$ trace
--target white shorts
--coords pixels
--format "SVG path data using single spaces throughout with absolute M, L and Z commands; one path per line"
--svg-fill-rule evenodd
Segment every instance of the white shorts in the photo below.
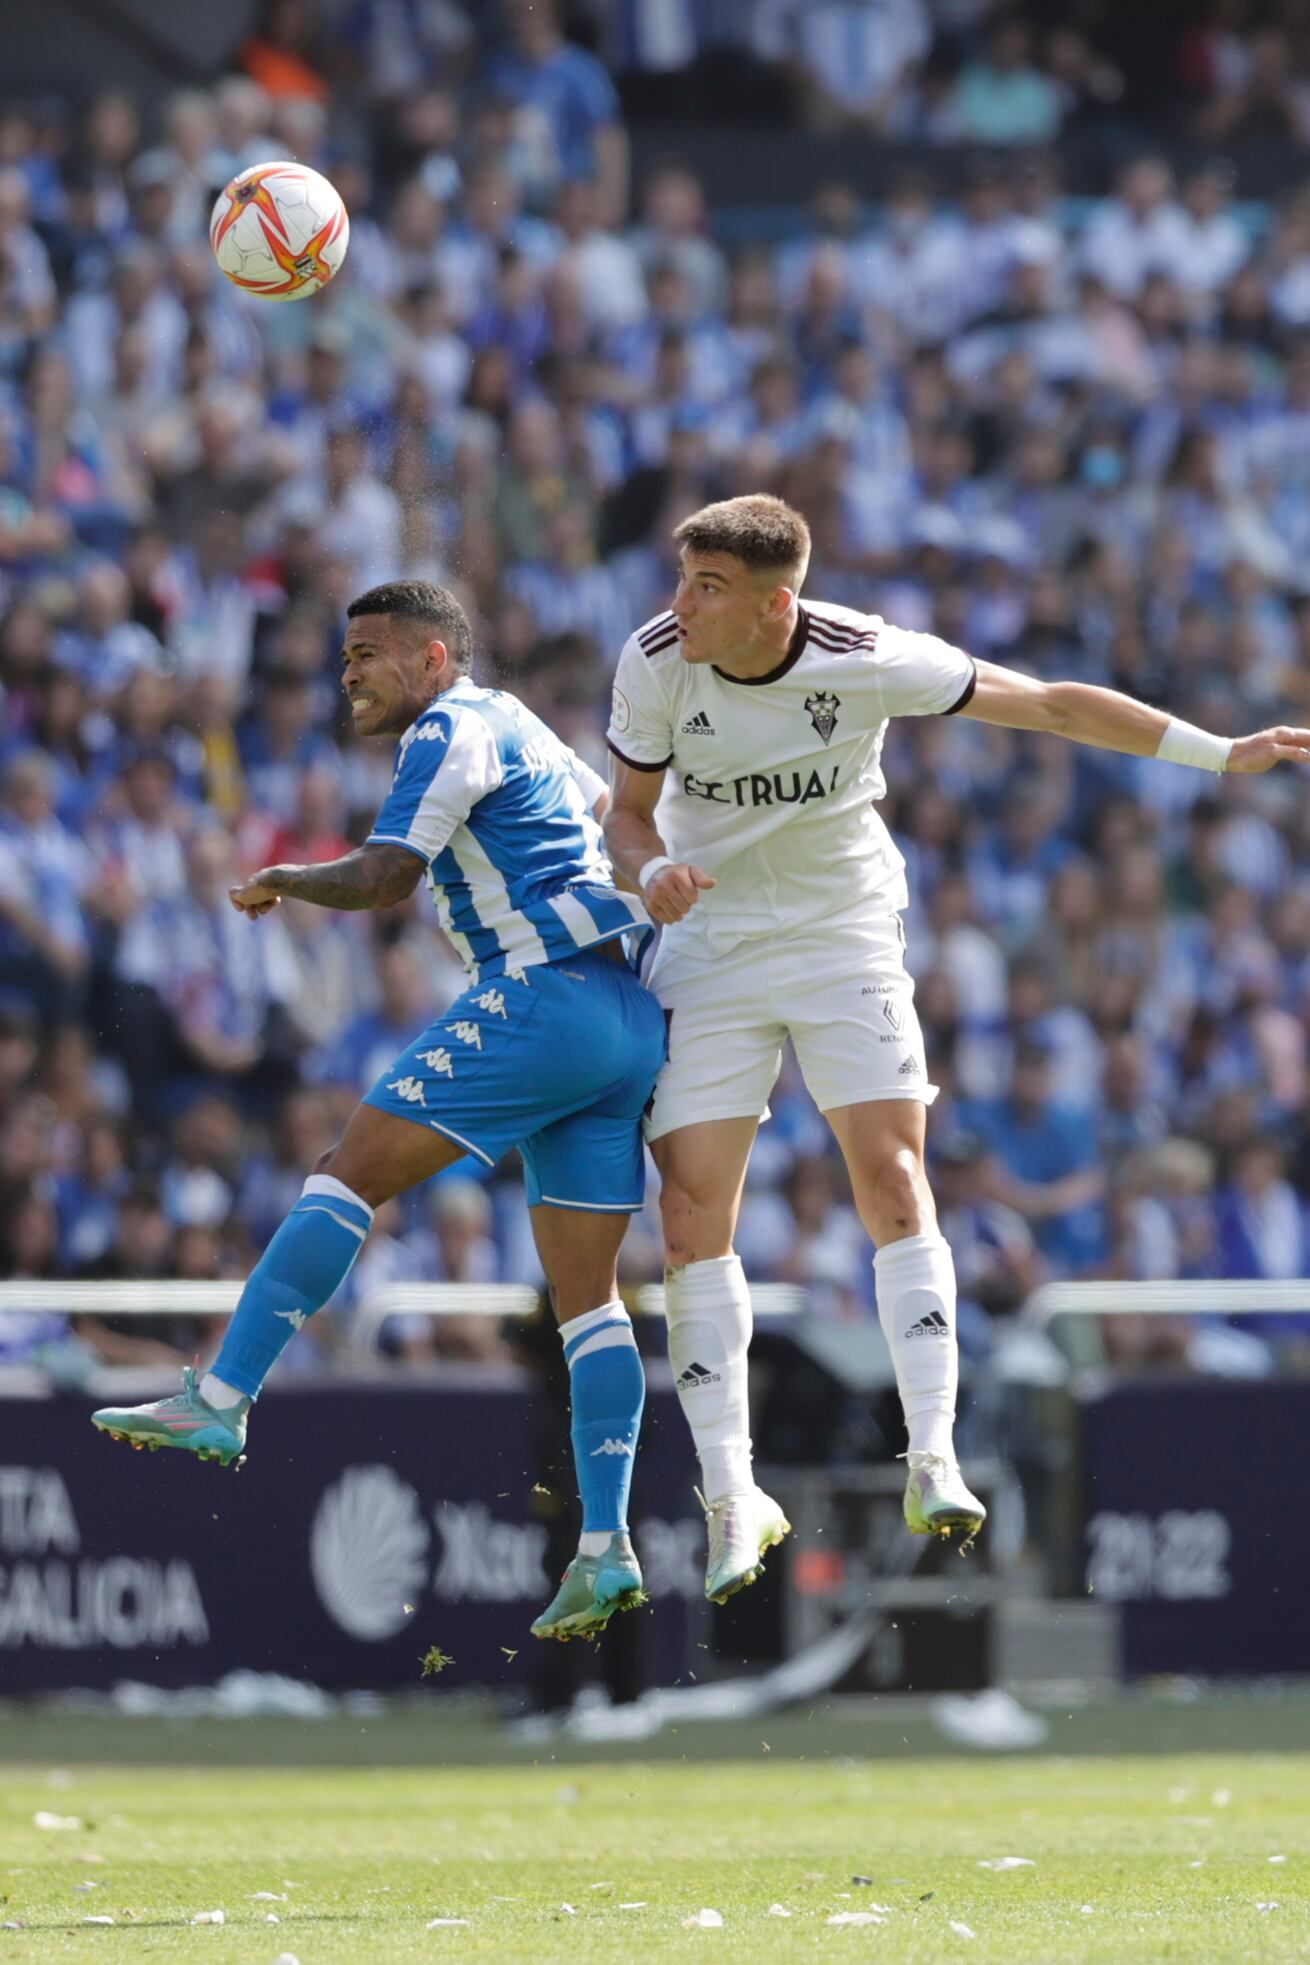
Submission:
M 855 929 L 813 930 L 771 941 L 753 937 L 721 958 L 692 956 L 662 944 L 646 980 L 664 1008 L 669 1026 L 669 1056 L 659 1078 L 645 1127 L 650 1141 L 680 1128 L 716 1119 L 763 1116 L 780 1069 L 784 1040 L 790 1035 L 806 1086 L 821 1111 L 868 1101 L 908 1098 L 931 1105 L 939 1089 L 928 1081 L 923 1040 L 904 959 L 904 933 L 899 915 L 888 915 Z

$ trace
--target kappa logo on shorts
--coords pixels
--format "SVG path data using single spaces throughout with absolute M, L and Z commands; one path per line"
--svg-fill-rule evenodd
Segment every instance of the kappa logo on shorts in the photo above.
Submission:
M 397 1097 L 409 1103 L 426 1107 L 423 1085 L 421 1080 L 409 1074 L 397 1080 L 388 1082 L 387 1089 L 395 1093 Z
M 479 1024 L 473 1021 L 459 1020 L 450 1027 L 454 1036 L 480 1050 L 482 1046 L 482 1030 Z
M 507 1020 L 508 1016 L 503 993 L 496 988 L 490 988 L 475 999 L 476 1004 L 491 1014 L 497 1015 Z
M 425 1063 L 434 1074 L 445 1075 L 453 1079 L 453 1062 L 449 1051 L 442 1047 L 438 1047 L 418 1055 L 420 1061 Z

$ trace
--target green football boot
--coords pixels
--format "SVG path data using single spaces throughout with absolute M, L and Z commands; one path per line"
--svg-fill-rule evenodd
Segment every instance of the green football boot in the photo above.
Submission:
M 209 1405 L 199 1394 L 199 1375 L 193 1367 L 185 1367 L 182 1393 L 136 1407 L 100 1409 L 92 1414 L 92 1424 L 114 1439 L 126 1441 L 136 1449 L 180 1448 L 203 1460 L 217 1461 L 222 1466 L 243 1463 L 250 1399 L 243 1399 L 238 1405 L 220 1410 Z
M 956 1531 L 961 1534 L 961 1554 L 970 1547 L 987 1518 L 987 1510 L 965 1485 L 958 1464 L 939 1455 L 925 1452 L 910 1452 L 905 1456 L 909 1469 L 904 1501 L 904 1513 L 907 1526 L 912 1533 L 937 1535 L 949 1540 Z
M 721 1605 L 742 1589 L 755 1582 L 763 1572 L 763 1558 L 768 1549 L 781 1543 L 792 1527 L 779 1504 L 757 1487 L 744 1492 L 721 1497 L 710 1503 L 696 1490 L 707 1517 L 708 1547 L 705 1594 L 708 1601 Z
M 640 1567 L 627 1532 L 615 1532 L 603 1554 L 595 1556 L 576 1555 L 566 1571 L 555 1597 L 530 1629 L 537 1638 L 553 1638 L 565 1642 L 574 1637 L 592 1638 L 604 1629 L 616 1611 L 635 1609 L 647 1601 Z

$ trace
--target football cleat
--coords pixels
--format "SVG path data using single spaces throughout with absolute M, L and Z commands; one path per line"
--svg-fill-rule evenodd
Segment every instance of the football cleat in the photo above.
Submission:
M 705 1592 L 707 1600 L 720 1604 L 758 1579 L 763 1570 L 763 1557 L 769 1548 L 780 1544 L 792 1527 L 777 1502 L 757 1487 L 745 1492 L 722 1497 L 709 1504 L 699 1490 L 695 1490 L 706 1515 L 708 1527 L 708 1551 Z
M 912 1533 L 938 1535 L 949 1540 L 957 1530 L 962 1536 L 961 1554 L 968 1549 L 986 1520 L 987 1510 L 965 1485 L 957 1462 L 936 1454 L 925 1452 L 910 1452 L 905 1456 L 909 1469 L 904 1500 L 904 1514 L 907 1526 Z
M 531 1633 L 538 1638 L 552 1638 L 565 1642 L 575 1637 L 592 1638 L 604 1629 L 616 1611 L 636 1609 L 647 1601 L 641 1570 L 627 1532 L 615 1532 L 605 1552 L 598 1556 L 577 1555 L 571 1562 L 551 1603 L 531 1625 Z
M 199 1373 L 191 1366 L 183 1370 L 183 1392 L 167 1398 L 134 1407 L 100 1409 L 92 1414 L 92 1424 L 114 1439 L 125 1441 L 136 1449 L 180 1448 L 203 1460 L 217 1461 L 222 1466 L 243 1464 L 250 1399 L 223 1410 L 212 1407 L 199 1394 Z

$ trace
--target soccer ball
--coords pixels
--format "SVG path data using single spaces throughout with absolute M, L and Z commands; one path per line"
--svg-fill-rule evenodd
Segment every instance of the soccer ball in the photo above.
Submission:
M 275 161 L 251 166 L 230 182 L 218 196 L 210 221 L 210 243 L 220 270 L 238 287 L 271 300 L 294 300 L 316 293 L 338 272 L 349 243 L 349 218 L 338 192 L 322 175 L 294 161 Z

